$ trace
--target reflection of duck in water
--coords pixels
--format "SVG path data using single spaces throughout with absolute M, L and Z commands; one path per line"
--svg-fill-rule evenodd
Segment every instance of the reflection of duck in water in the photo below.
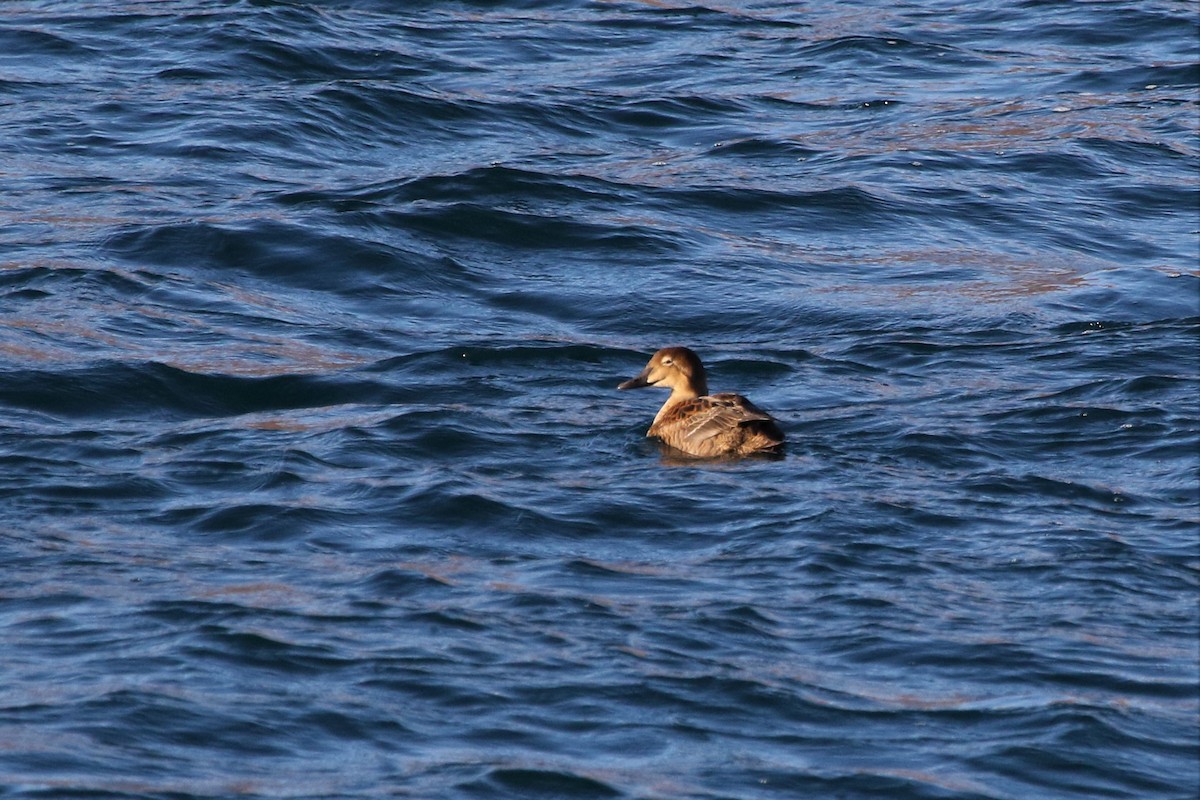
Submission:
M 784 442 L 784 436 L 776 421 L 741 395 L 730 393 L 709 395 L 705 370 L 696 354 L 687 347 L 670 347 L 656 352 L 639 375 L 618 385 L 619 390 L 658 385 L 672 390 L 646 435 L 659 438 L 668 445 L 691 455 L 705 457 L 780 452 Z

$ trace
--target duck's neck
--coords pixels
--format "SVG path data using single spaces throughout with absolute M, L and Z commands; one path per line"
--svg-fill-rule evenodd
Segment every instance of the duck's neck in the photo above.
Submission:
M 669 410 L 680 403 L 688 401 L 707 394 L 707 386 L 704 378 L 697 380 L 693 379 L 690 383 L 673 386 L 669 396 L 653 421 L 656 425 L 666 414 Z
M 684 390 L 688 393 L 685 399 L 690 399 L 700 396 L 707 396 L 709 392 L 707 385 L 706 376 L 702 368 L 697 374 L 692 376 L 688 386 Z

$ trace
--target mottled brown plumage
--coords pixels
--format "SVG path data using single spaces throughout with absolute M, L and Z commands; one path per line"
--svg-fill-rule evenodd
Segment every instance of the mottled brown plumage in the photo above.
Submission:
M 647 436 L 659 438 L 671 447 L 694 456 L 707 457 L 777 452 L 783 447 L 784 436 L 776 421 L 741 395 L 729 393 L 709 395 L 705 370 L 695 352 L 683 347 L 670 347 L 657 351 L 639 375 L 619 385 L 619 390 L 655 386 L 671 389 L 671 393 L 647 432 Z

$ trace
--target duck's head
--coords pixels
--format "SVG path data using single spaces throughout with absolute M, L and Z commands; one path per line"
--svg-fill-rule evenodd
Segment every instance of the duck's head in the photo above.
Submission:
M 654 386 L 672 389 L 672 395 L 682 399 L 708 394 L 705 370 L 696 354 L 690 349 L 683 347 L 668 347 L 660 350 L 654 354 L 639 375 L 620 384 L 617 388 L 622 390 Z

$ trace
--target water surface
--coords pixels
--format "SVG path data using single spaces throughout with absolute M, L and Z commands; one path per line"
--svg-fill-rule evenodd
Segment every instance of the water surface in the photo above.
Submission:
M 446 798 L 1190 798 L 1200 780 L 1200 550 L 1198 23 L 1190 3 L 521 2 L 13 2 L 0 8 L 0 642 L 0 796 L 19 798 L 413 797 Z M 614 391 L 659 346 L 685 343 L 705 358 L 714 390 L 739 390 L 779 417 L 791 440 L 785 460 L 699 463 L 674 458 L 643 437 L 662 395 Z

